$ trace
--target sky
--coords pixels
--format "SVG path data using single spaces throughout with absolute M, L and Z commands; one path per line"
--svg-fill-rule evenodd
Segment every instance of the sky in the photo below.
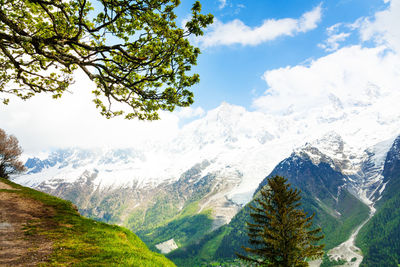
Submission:
M 400 0 L 367 0 L 285 1 L 263 0 L 242 1 L 236 0 L 201 0 L 203 12 L 214 14 L 214 23 L 205 30 L 204 36 L 190 40 L 202 50 L 194 71 L 200 74 L 200 83 L 194 86 L 195 102 L 190 108 L 178 109 L 172 113 L 162 112 L 160 121 L 152 122 L 129 121 L 119 118 L 108 120 L 100 116 L 92 103 L 90 92 L 94 86 L 84 74 L 77 72 L 71 92 L 56 101 L 47 95 L 39 95 L 25 102 L 14 98 L 8 106 L 0 105 L 0 126 L 8 133 L 16 136 L 25 152 L 30 155 L 37 155 L 50 149 L 75 146 L 82 147 L 106 146 L 111 147 L 135 146 L 146 140 L 158 140 L 167 139 L 176 135 L 185 124 L 204 115 L 224 102 L 241 106 L 248 110 L 280 115 L 290 112 L 302 112 L 314 105 L 322 105 L 328 100 L 336 97 L 344 100 L 344 104 L 356 104 L 354 98 L 360 101 L 373 95 L 375 87 L 385 88 L 382 92 L 389 94 L 399 91 L 400 78 Z M 193 1 L 184 0 L 177 10 L 178 20 L 182 25 L 188 17 Z

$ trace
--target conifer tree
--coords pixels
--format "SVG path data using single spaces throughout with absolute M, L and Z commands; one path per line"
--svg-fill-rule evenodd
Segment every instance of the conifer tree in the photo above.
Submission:
M 323 256 L 323 250 L 324 245 L 316 245 L 314 244 L 325 237 L 321 234 L 321 228 L 310 230 L 314 215 L 307 217 L 307 213 L 300 209 L 300 190 L 292 188 L 285 178 L 278 176 L 268 179 L 268 184 L 260 190 L 259 197 L 255 199 L 255 205 L 250 205 L 251 211 L 252 222 L 247 222 L 248 229 L 249 243 L 253 247 L 242 247 L 249 255 L 243 255 L 237 254 L 240 259 L 260 265 L 267 266 L 287 267 L 308 266 L 307 260 L 318 258 Z

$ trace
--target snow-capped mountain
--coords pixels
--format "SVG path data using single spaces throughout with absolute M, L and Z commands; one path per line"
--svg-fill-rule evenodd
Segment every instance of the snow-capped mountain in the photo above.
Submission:
M 384 164 L 388 152 L 394 141 L 394 137 L 378 143 L 368 148 L 361 152 L 355 153 L 348 144 L 344 142 L 340 136 L 334 132 L 330 132 L 323 136 L 323 137 L 296 149 L 294 154 L 309 158 L 316 166 L 321 162 L 328 163 L 331 168 L 346 176 L 344 186 L 365 203 L 370 204 L 376 201 L 382 193 L 384 188 L 382 170 L 383 172 Z
M 280 162 L 274 169 L 260 184 L 256 192 L 268 183 L 268 178 L 275 175 L 279 175 L 287 178 L 290 184 L 302 192 L 301 207 L 309 214 L 314 214 L 314 224 L 322 227 L 328 258 L 324 258 L 324 263 L 339 261 L 344 266 L 359 266 L 365 256 L 369 266 L 386 266 L 383 262 L 391 261 L 397 264 L 397 259 L 389 256 L 388 250 L 396 254 L 396 245 L 399 240 L 398 230 L 399 212 L 395 212 L 399 202 L 400 144 L 400 137 L 376 144 L 359 155 L 350 153 L 348 146 L 338 134 L 331 132 L 321 138 L 308 143 L 296 149 L 291 155 Z M 245 222 L 251 221 L 250 209 L 247 205 L 233 217 L 230 223 L 207 235 L 199 241 L 177 250 L 168 255 L 173 261 L 178 263 L 197 262 L 205 249 L 209 253 L 205 262 L 222 261 L 234 261 L 241 246 L 245 246 L 248 239 Z M 376 258 L 376 254 L 371 252 L 371 247 L 386 256 Z M 363 242 L 356 238 L 361 229 Z M 319 266 L 316 261 L 312 266 Z M 255 200 L 249 204 L 254 206 Z M 166 240 L 174 236 L 166 236 Z M 370 242 L 371 236 L 373 240 L 371 246 Z M 380 264 L 375 263 L 380 260 Z
M 357 103 L 346 109 L 339 105 L 340 99 L 332 97 L 331 105 L 318 110 L 312 109 L 305 114 L 295 113 L 280 115 L 270 115 L 257 112 L 250 112 L 241 107 L 224 103 L 204 117 L 184 126 L 175 138 L 164 144 L 157 143 L 145 148 L 129 148 L 122 150 L 95 149 L 91 150 L 72 149 L 53 151 L 46 160 L 29 159 L 27 163 L 28 173 L 17 178 L 18 181 L 34 187 L 43 182 L 55 178 L 71 181 L 76 180 L 84 171 L 97 172 L 95 183 L 104 186 L 128 186 L 145 187 L 178 180 L 181 174 L 196 164 L 206 160 L 214 162 L 204 172 L 232 169 L 242 173 L 243 177 L 228 197 L 240 204 L 247 202 L 264 175 L 272 170 L 278 162 L 306 143 L 312 143 L 320 152 L 341 162 L 343 172 L 347 174 L 356 174 L 360 169 L 360 163 L 366 156 L 366 149 L 374 150 L 373 146 L 385 141 L 387 145 L 397 135 L 400 128 L 400 111 L 394 112 L 391 116 L 387 116 L 382 101 L 361 104 Z
M 214 228 L 230 221 L 242 205 L 250 201 L 261 181 L 284 159 L 294 154 L 311 159 L 314 164 L 324 162 L 343 175 L 343 186 L 366 204 L 370 204 L 380 197 L 385 187 L 382 172 L 385 157 L 400 129 L 400 110 L 395 108 L 400 99 L 400 93 L 387 94 L 378 87 L 369 85 L 359 98 L 331 95 L 325 104 L 299 110 L 292 108 L 278 114 L 269 114 L 248 111 L 242 107 L 224 103 L 201 118 L 182 127 L 176 136 L 166 142 L 147 142 L 142 146 L 128 147 L 124 149 L 87 149 L 73 148 L 53 151 L 46 157 L 28 159 L 26 165 L 29 169 L 26 174 L 15 178 L 17 182 L 39 189 L 75 202 L 85 215 L 120 224 L 136 229 L 156 227 L 155 220 L 161 225 L 186 214 L 189 205 L 195 205 L 190 214 L 194 215 L 210 211 L 214 222 L 210 227 Z

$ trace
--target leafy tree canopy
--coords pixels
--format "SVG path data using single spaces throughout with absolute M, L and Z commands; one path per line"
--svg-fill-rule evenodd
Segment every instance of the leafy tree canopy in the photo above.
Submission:
M 261 189 L 259 197 L 255 199 L 256 204 L 250 206 L 251 210 L 252 223 L 247 221 L 249 242 L 253 247 L 243 247 L 249 256 L 237 254 L 240 259 L 260 265 L 269 266 L 287 267 L 308 266 L 307 260 L 322 257 L 324 245 L 314 245 L 325 236 L 319 235 L 321 228 L 310 230 L 314 215 L 307 217 L 307 214 L 301 209 L 299 209 L 301 196 L 299 190 L 290 188 L 290 185 L 284 177 L 276 176 L 267 180 L 268 184 Z
M 10 174 L 16 174 L 21 172 L 25 170 L 23 163 L 19 161 L 19 157 L 23 151 L 19 145 L 18 139 L 12 135 L 7 135 L 3 129 L 0 129 L 0 177 L 8 179 Z
M 126 118 L 138 118 L 144 120 L 157 120 L 159 109 L 172 111 L 176 106 L 187 106 L 193 103 L 193 93 L 187 89 L 199 81 L 199 74 L 188 74 L 196 63 L 200 50 L 190 44 L 187 37 L 191 35 L 203 35 L 202 28 L 212 23 L 213 15 L 201 15 L 201 6 L 199 2 L 193 3 L 192 16 L 184 28 L 177 27 L 175 8 L 180 4 L 180 0 L 97 0 L 96 4 L 102 8 L 94 10 L 89 0 L 0 0 L 0 92 L 15 95 L 23 99 L 28 99 L 37 93 L 48 92 L 55 98 L 61 97 L 73 81 L 72 74 L 74 70 L 81 69 L 97 86 L 93 91 L 95 105 L 100 109 L 100 113 L 108 118 L 124 114 Z M 130 108 L 128 114 L 117 103 L 127 104 Z M 6 105 L 10 99 L 2 98 Z

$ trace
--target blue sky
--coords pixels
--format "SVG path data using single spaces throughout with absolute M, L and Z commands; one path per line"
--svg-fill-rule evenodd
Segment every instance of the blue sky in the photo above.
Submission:
M 191 40 L 203 50 L 194 71 L 200 74 L 200 83 L 191 89 L 195 92 L 195 104 L 190 108 L 178 109 L 173 113 L 162 113 L 162 121 L 152 122 L 127 121 L 120 118 L 108 120 L 100 116 L 94 106 L 90 92 L 94 86 L 84 74 L 76 72 L 76 83 L 70 87 L 72 94 L 65 94 L 60 100 L 53 100 L 49 95 L 39 95 L 26 102 L 14 98 L 8 106 L 0 106 L 0 125 L 6 132 L 16 135 L 25 151 L 30 154 L 59 147 L 80 146 L 110 146 L 117 147 L 132 146 L 145 140 L 157 140 L 173 136 L 187 123 L 202 116 L 224 102 L 244 107 L 248 110 L 281 115 L 296 112 L 304 115 L 312 106 L 326 104 L 333 99 L 339 99 L 343 105 L 359 105 L 364 99 L 371 100 L 371 88 L 381 88 L 386 95 L 399 91 L 400 77 L 400 0 L 355 0 L 299 1 L 253 0 L 249 1 L 229 0 L 202 0 L 203 12 L 215 14 L 215 22 L 205 32 L 205 36 Z M 177 11 L 180 24 L 187 18 L 193 1 L 183 0 Z
M 295 33 L 291 36 L 283 35 L 273 39 L 261 42 L 257 45 L 236 43 L 217 45 L 206 47 L 200 42 L 202 53 L 199 58 L 198 66 L 194 69 L 201 75 L 201 83 L 193 88 L 196 95 L 194 107 L 201 107 L 206 110 L 217 107 L 222 101 L 243 106 L 252 110 L 252 100 L 261 95 L 268 89 L 267 84 L 261 78 L 264 72 L 268 70 L 286 66 L 294 66 L 323 56 L 330 53 L 318 46 L 328 38 L 326 28 L 339 23 L 353 23 L 360 17 L 373 16 L 376 11 L 383 9 L 388 5 L 379 0 L 301 1 L 278 1 L 268 0 L 242 1 L 226 0 L 222 7 L 222 1 L 210 0 L 201 2 L 204 12 L 214 14 L 216 20 L 222 23 L 227 24 L 235 20 L 239 20 L 249 27 L 253 29 L 262 25 L 265 20 L 299 19 L 304 13 L 311 11 L 320 6 L 320 18 L 317 22 L 315 28 L 302 32 Z M 357 33 L 352 35 L 341 46 L 359 42 Z M 184 0 L 181 8 L 180 13 L 190 8 L 190 1 Z

